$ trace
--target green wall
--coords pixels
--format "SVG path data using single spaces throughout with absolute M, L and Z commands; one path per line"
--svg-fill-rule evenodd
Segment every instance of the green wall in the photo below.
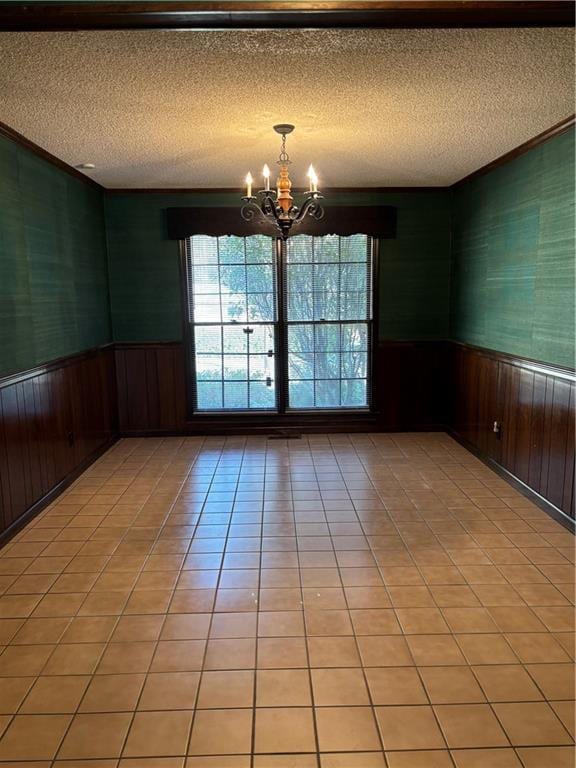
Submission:
M 380 334 L 382 339 L 454 339 L 559 365 L 574 365 L 574 130 L 549 141 L 513 161 L 459 187 L 454 193 L 440 190 L 403 192 L 333 194 L 325 200 L 328 205 L 395 205 L 399 211 L 397 239 L 383 241 L 380 262 Z M 215 193 L 102 193 L 0 136 L 0 376 L 110 341 L 178 341 L 182 334 L 177 243 L 166 237 L 165 212 L 167 207 L 239 205 L 238 195 Z
M 103 201 L 101 192 L 49 163 L 7 138 L 0 137 L 0 376 L 24 370 L 39 364 L 111 341 Z
M 167 239 L 165 228 L 165 209 L 169 207 L 196 206 L 240 205 L 239 195 L 187 193 L 166 194 L 162 193 L 147 194 L 125 192 L 106 195 L 106 219 L 108 233 L 111 307 L 115 341 L 162 341 L 179 340 L 182 334 L 177 243 Z M 415 192 L 405 193 L 356 193 L 332 195 L 326 199 L 326 204 L 355 205 L 370 204 L 395 205 L 398 209 L 398 234 L 396 239 L 383 241 L 380 264 L 380 334 L 383 339 L 410 339 L 445 338 L 448 332 L 450 259 L 449 230 L 450 218 L 449 193 L 444 191 Z
M 453 227 L 451 297 L 451 337 L 468 343 L 563 366 L 574 366 L 575 315 L 574 208 L 574 133 L 572 129 L 488 173 L 459 187 L 453 198 Z

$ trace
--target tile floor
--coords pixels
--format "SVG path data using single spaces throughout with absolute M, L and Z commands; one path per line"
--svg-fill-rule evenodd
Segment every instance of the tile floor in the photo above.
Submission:
M 131 439 L 120 442 L 0 552 L 0 765 L 34 768 L 522 768 L 571 768 L 573 764 L 574 682 L 573 537 L 444 434 L 309 436 L 297 441 L 256 438 Z

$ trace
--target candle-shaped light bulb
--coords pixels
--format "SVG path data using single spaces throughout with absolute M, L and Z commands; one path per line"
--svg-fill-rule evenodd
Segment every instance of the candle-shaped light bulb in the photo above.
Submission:
M 318 184 L 318 178 L 316 172 L 311 164 L 308 171 L 309 183 L 310 181 L 309 191 L 316 193 L 318 190 L 317 186 Z
M 250 172 L 248 172 L 248 173 L 245 180 L 247 189 L 246 192 L 246 197 L 251 197 L 252 195 L 252 190 L 253 178 Z
M 267 164 L 265 164 L 263 168 L 263 175 L 265 182 L 265 190 L 268 191 L 270 190 L 270 170 Z

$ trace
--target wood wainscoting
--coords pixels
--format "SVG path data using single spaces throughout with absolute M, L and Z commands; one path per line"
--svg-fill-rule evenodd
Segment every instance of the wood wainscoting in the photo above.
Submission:
M 118 421 L 120 434 L 173 434 L 186 432 L 186 386 L 184 346 L 182 342 L 115 343 L 116 376 L 118 395 Z
M 448 390 L 450 394 L 447 423 L 453 435 L 485 459 L 493 462 L 558 510 L 574 519 L 575 401 L 576 379 L 573 371 L 463 344 L 450 342 L 448 362 Z M 494 432 L 494 421 L 500 430 Z
M 116 439 L 116 392 L 112 346 L 107 346 L 55 361 L 28 371 L 0 379 L 0 540 L 9 536 L 52 499 Z

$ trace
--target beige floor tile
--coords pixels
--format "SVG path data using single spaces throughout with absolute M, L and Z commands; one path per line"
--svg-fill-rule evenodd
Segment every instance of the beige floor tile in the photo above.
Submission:
M 382 752 L 343 752 L 339 753 L 324 753 L 320 755 L 320 762 L 321 768 L 386 768 L 385 758 Z
M 318 733 L 319 747 L 321 752 L 338 751 L 366 751 L 380 749 L 380 742 L 372 707 L 339 707 L 317 707 L 315 711 Z
M 70 715 L 17 715 L 11 722 L 0 741 L 0 761 L 45 760 L 50 760 L 54 758 L 61 741 L 72 718 Z
M 574 618 L 573 537 L 444 435 L 312 436 L 290 445 L 242 438 L 123 440 L 0 553 L 0 763 L 34 768 L 362 768 L 573 768 Z
M 247 709 L 239 709 L 235 710 L 201 710 L 196 712 L 193 720 L 192 733 L 189 748 L 189 754 L 198 755 L 247 754 L 251 753 L 252 711 Z
M 293 754 L 289 755 L 254 755 L 253 768 L 317 768 L 317 758 L 315 754 Z
M 133 716 L 127 713 L 108 713 L 106 714 L 79 714 L 75 716 L 66 735 L 58 754 L 59 759 L 79 759 L 119 757 Z
M 414 635 L 406 638 L 411 653 L 417 666 L 435 666 L 439 665 L 450 666 L 462 664 L 466 663 L 464 657 L 455 640 L 451 635 Z
M 16 713 L 20 705 L 36 680 L 32 677 L 0 677 L 0 714 L 12 714 Z
M 311 668 L 322 667 L 320 668 L 341 667 L 356 667 L 361 665 L 360 659 L 355 641 L 353 637 L 340 636 L 341 637 L 309 637 L 307 641 L 310 664 Z
M 38 678 L 23 704 L 20 710 L 20 714 L 63 714 L 75 712 L 85 692 L 90 680 L 89 676 L 71 675 L 70 676 L 48 677 L 42 677 Z
M 389 768 L 453 768 L 453 764 L 450 758 L 450 753 L 446 750 L 423 750 L 421 751 L 387 752 L 386 757 Z
M 151 711 L 185 709 L 192 710 L 195 706 L 200 677 L 200 672 L 176 672 L 174 673 L 152 673 L 147 676 L 138 705 L 138 709 Z
M 521 748 L 517 749 L 517 753 L 521 759 L 523 768 L 542 768 L 544 765 L 547 768 L 573 768 L 574 764 L 574 747 L 533 747 L 531 748 Z
M 220 755 L 216 756 L 190 756 L 186 759 L 185 768 L 250 768 L 251 764 L 251 759 L 250 755 Z M 125 768 L 122 764 L 119 768 Z M 164 768 L 164 766 L 158 766 L 158 768 Z M 170 768 L 170 766 L 165 767 Z
M 99 642 L 107 642 L 111 637 L 117 622 L 116 617 L 76 617 L 71 619 L 61 639 L 61 642 L 68 643 L 79 643 L 86 642 L 90 643 Z
M 305 707 L 311 706 L 310 675 L 309 670 L 293 669 L 262 669 L 257 672 L 256 683 L 256 707 L 286 707 L 290 706 Z M 318 704 L 318 698 L 315 690 L 315 699 Z M 336 673 L 336 670 L 328 670 L 332 673 Z M 319 673 L 324 670 L 315 670 Z
M 419 671 L 430 700 L 434 704 L 449 704 L 480 703 L 486 700 L 479 685 L 470 669 L 464 666 L 456 666 L 454 667 L 419 667 Z
M 537 701 L 543 698 L 538 689 L 531 679 L 525 668 L 521 665 L 487 665 L 474 667 L 474 672 L 489 702 Z
M 11 642 L 13 645 L 42 643 L 46 644 L 53 643 L 58 643 L 61 639 L 70 621 L 69 618 L 31 618 L 26 620 L 20 629 L 12 639 Z
M 513 664 L 519 661 L 504 636 L 493 634 L 462 634 L 455 637 L 469 664 Z
M 43 674 L 48 675 L 61 675 L 92 674 L 94 671 L 105 648 L 105 644 L 92 644 L 86 643 L 70 644 L 62 643 L 56 647 L 50 658 L 43 669 Z
M 56 646 L 52 645 L 34 645 L 30 646 L 17 646 L 7 647 L 0 657 L 0 676 L 23 676 L 38 675 L 45 665 Z
M 511 742 L 515 746 L 533 746 L 570 744 L 572 740 L 554 712 L 546 702 L 530 703 L 516 703 L 494 704 L 494 709 Z
M 463 704 L 458 705 L 436 705 L 434 709 L 448 745 L 451 749 L 508 746 L 508 741 L 504 732 L 489 706 L 485 704 Z
M 350 611 L 350 616 L 353 624 L 354 632 L 357 636 L 364 635 L 388 635 L 401 634 L 402 631 L 394 610 L 390 609 L 365 609 L 363 610 L 354 610 Z
M 515 751 L 510 748 L 491 748 L 487 749 L 452 750 L 452 756 L 457 768 L 491 768 L 522 768 L 522 764 L 516 755 Z
M 245 670 L 246 671 L 207 671 L 202 674 L 199 691 L 197 707 L 201 709 L 213 709 L 217 708 L 232 709 L 252 706 L 254 694 L 254 672 Z
M 359 668 L 331 668 L 327 669 L 311 669 L 312 684 L 314 695 L 314 702 L 316 706 L 338 706 L 369 705 L 370 701 L 363 673 Z
M 308 666 L 306 640 L 302 637 L 267 637 L 258 639 L 258 665 L 259 669 L 292 669 Z M 315 643 L 319 643 L 325 638 L 315 638 Z M 252 661 L 255 654 L 251 654 Z
M 155 650 L 155 644 L 150 642 L 121 642 L 117 643 L 110 643 L 106 648 L 100 660 L 97 670 L 97 674 L 117 674 L 140 673 L 147 671 Z
M 567 662 L 570 660 L 567 654 L 556 640 L 555 638 L 548 634 L 540 633 L 511 633 L 506 635 L 506 639 L 515 652 L 519 659 L 526 664 Z
M 255 752 L 261 753 L 310 752 L 316 750 L 312 708 L 294 707 L 292 708 L 258 708 L 255 713 Z
M 566 664 L 531 664 L 526 666 L 526 669 L 535 681 L 546 698 L 551 699 L 574 699 L 576 683 L 575 670 L 574 664 L 568 663 Z
M 441 634 L 449 632 L 448 626 L 438 608 L 398 608 L 396 612 L 398 619 L 405 634 L 428 634 L 437 633 Z
M 365 670 L 367 680 L 372 700 L 375 705 L 408 705 L 427 704 L 428 700 L 416 669 L 409 667 L 383 667 L 381 668 L 369 668 Z
M 255 667 L 256 651 L 256 639 L 252 638 L 245 639 L 239 638 L 232 639 L 211 639 L 207 642 L 204 663 L 204 669 L 211 670 L 244 669 L 252 669 Z M 275 642 L 273 641 L 259 641 L 259 647 L 261 642 Z
M 78 711 L 88 713 L 134 711 L 141 690 L 144 683 L 144 674 L 116 674 L 114 675 L 96 675 L 92 679 Z
M 153 660 L 150 667 L 150 671 L 155 672 L 196 671 L 201 669 L 203 660 L 206 643 L 204 640 L 184 640 L 180 641 L 160 641 L 157 645 Z
M 376 707 L 375 711 L 381 735 L 385 750 L 424 750 L 445 749 L 445 743 L 435 718 L 432 708 L 428 706 L 388 706 L 386 707 Z
M 166 711 L 164 712 L 137 712 L 131 726 L 123 753 L 123 757 L 165 756 L 182 755 L 186 752 L 193 711 Z
M 575 708 L 575 702 L 573 701 L 554 701 L 550 702 L 550 705 L 558 717 L 561 721 L 573 740 L 574 740 L 576 727 Z

